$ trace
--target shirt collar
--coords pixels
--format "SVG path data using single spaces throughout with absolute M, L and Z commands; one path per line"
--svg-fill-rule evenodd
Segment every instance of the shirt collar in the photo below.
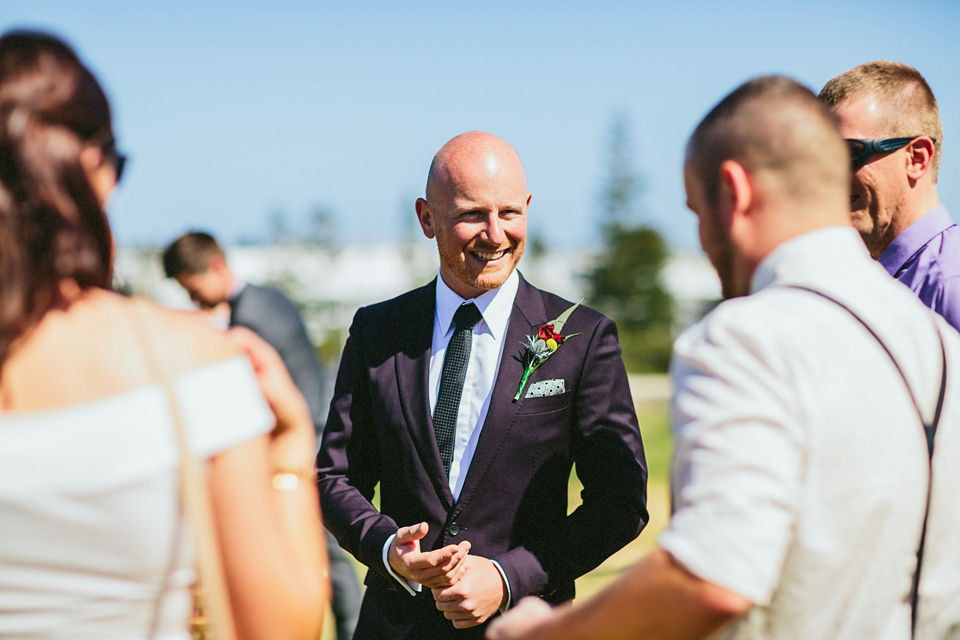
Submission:
M 237 278 L 233 282 L 229 288 L 226 295 L 226 301 L 232 301 L 237 298 L 242 291 L 247 285 L 247 282 L 241 279 Z
M 482 324 L 477 326 L 479 331 L 483 331 L 483 324 L 498 341 L 504 336 L 519 286 L 519 276 L 515 269 L 499 288 L 488 291 L 471 300 L 465 300 L 447 286 L 441 275 L 437 275 L 436 298 L 436 314 L 439 327 L 444 328 L 444 336 L 452 330 L 452 320 L 457 308 L 466 302 L 473 302 L 481 313 L 483 319 Z
M 939 234 L 954 224 L 945 206 L 941 204 L 935 207 L 918 219 L 897 236 L 881 254 L 877 261 L 893 276 L 907 260 Z
M 869 257 L 867 250 L 856 230 L 847 226 L 835 226 L 822 228 L 802 234 L 782 243 L 769 254 L 757 267 L 752 277 L 750 293 L 752 294 L 772 285 L 808 275 L 813 271 L 836 272 L 838 261 L 847 261 L 851 254 Z

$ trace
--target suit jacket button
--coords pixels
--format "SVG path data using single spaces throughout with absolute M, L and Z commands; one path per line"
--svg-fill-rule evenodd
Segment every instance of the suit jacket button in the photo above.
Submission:
M 454 522 L 449 525 L 447 530 L 450 535 L 455 537 L 459 534 L 460 530 L 460 526 L 455 522 Z

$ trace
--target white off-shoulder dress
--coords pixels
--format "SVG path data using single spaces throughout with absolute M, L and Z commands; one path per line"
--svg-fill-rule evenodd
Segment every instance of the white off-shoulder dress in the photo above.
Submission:
M 152 384 L 87 403 L 44 411 L 0 412 L 0 639 L 188 640 L 186 628 L 191 605 L 189 586 L 194 580 L 192 545 L 180 512 L 178 483 L 179 454 L 168 400 L 161 384 Z M 274 422 L 246 357 L 238 356 L 183 373 L 174 381 L 191 450 L 205 458 L 267 432 Z

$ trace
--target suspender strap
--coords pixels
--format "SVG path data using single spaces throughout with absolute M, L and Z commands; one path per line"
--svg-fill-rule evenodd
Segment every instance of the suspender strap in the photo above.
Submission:
M 934 441 L 945 398 L 947 365 L 944 345 L 942 337 L 937 330 L 941 348 L 942 366 L 941 383 L 937 405 L 933 419 L 929 425 L 924 422 L 924 427 L 928 448 L 929 479 L 927 488 L 926 503 L 920 541 L 917 552 L 917 563 L 913 578 L 913 582 L 910 596 L 911 606 L 911 637 L 915 636 L 918 617 L 919 584 L 931 501 L 933 474 L 934 470 L 933 465 Z
M 934 325 L 941 347 L 942 372 L 938 399 L 934 416 L 930 423 L 925 420 L 915 394 L 899 363 L 885 343 L 867 322 L 844 303 L 818 290 L 798 285 L 783 285 L 783 287 L 806 291 L 817 295 L 835 304 L 845 310 L 861 324 L 877 341 L 891 360 L 907 389 L 924 430 L 928 453 L 929 480 L 927 486 L 926 501 L 923 521 L 917 553 L 917 562 L 910 595 L 911 615 L 911 638 L 915 635 L 917 621 L 918 593 L 923 554 L 932 494 L 934 441 L 945 398 L 947 375 L 947 363 L 943 339 L 938 326 Z

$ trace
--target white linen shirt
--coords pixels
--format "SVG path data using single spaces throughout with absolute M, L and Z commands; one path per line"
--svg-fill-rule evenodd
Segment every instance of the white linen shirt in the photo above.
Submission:
M 519 286 L 519 276 L 515 269 L 501 286 L 470 300 L 463 299 L 448 286 L 439 273 L 436 280 L 436 309 L 434 319 L 432 344 L 428 375 L 429 406 L 432 415 L 436 406 L 445 353 L 454 331 L 453 316 L 461 305 L 470 302 L 476 305 L 483 318 L 473 329 L 470 355 L 457 418 L 453 457 L 448 478 L 449 486 L 455 501 L 459 498 L 489 407 L 504 348 L 504 339 Z M 387 539 L 382 552 L 382 560 L 388 572 L 412 595 L 420 591 L 421 585 L 404 579 L 394 572 L 388 561 L 388 552 L 395 535 Z M 502 611 L 509 607 L 511 599 L 509 581 L 500 564 L 491 560 L 501 574 L 507 589 L 507 599 Z
M 903 381 L 879 343 L 847 311 L 818 295 L 778 285 L 802 285 L 827 293 L 853 309 L 877 332 L 899 361 L 928 420 L 933 413 L 941 380 L 940 350 L 933 324 L 938 321 L 953 372 L 937 437 L 937 487 L 951 493 L 957 485 L 960 381 L 960 337 L 871 260 L 854 229 L 834 227 L 805 234 L 782 244 L 759 265 L 753 277 L 750 296 L 727 301 L 677 339 L 671 371 L 674 393 L 671 418 L 675 439 L 672 479 L 673 517 L 658 544 L 695 575 L 748 598 L 755 606 L 715 634 L 724 638 L 857 638 L 909 640 L 910 614 L 908 600 L 926 497 L 928 461 L 922 428 Z M 946 637 L 932 629 L 947 619 L 939 612 L 952 601 L 954 622 L 957 618 L 958 501 L 938 500 L 935 490 L 924 567 L 920 611 L 943 619 L 928 624 L 929 637 Z

